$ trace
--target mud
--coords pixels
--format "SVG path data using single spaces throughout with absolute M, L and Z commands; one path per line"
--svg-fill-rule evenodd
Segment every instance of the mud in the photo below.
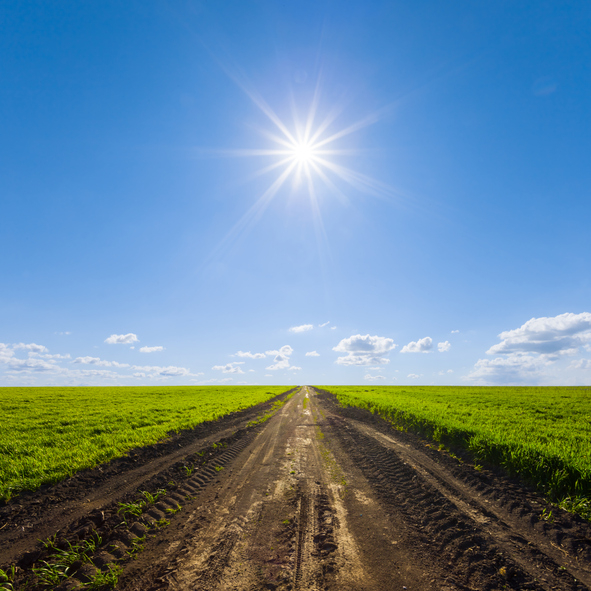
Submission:
M 17 564 L 15 589 L 45 588 L 31 570 L 44 562 L 55 562 L 59 550 L 96 540 L 95 546 L 50 589 L 74 589 L 117 566 L 123 569 L 115 588 L 127 591 L 170 590 L 432 590 L 445 591 L 522 589 L 571 591 L 591 589 L 591 525 L 552 506 L 527 487 L 491 469 L 476 469 L 467 456 L 452 455 L 411 434 L 399 432 L 367 411 L 340 408 L 331 394 L 306 387 L 297 390 L 269 421 L 253 426 L 253 419 L 264 414 L 263 406 L 182 434 L 156 447 L 131 453 L 129 457 L 40 492 L 13 501 L 0 510 L 0 556 L 3 567 Z M 121 503 L 144 503 L 136 516 L 122 510 Z M 55 535 L 52 546 L 37 542 Z M 150 503 L 151 496 L 167 490 Z

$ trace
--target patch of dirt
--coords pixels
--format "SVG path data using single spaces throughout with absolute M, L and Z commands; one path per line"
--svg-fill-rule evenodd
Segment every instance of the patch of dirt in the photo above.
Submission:
M 458 459 L 414 435 L 394 430 L 387 422 L 361 409 L 342 409 L 331 394 L 303 386 L 268 421 L 253 428 L 246 424 L 262 413 L 263 407 L 237 414 L 146 450 L 136 450 L 126 458 L 76 478 L 71 493 L 65 484 L 22 498 L 2 509 L 7 526 L 0 533 L 2 564 L 19 563 L 18 582 L 28 589 L 42 588 L 31 573 L 31 566 L 53 561 L 57 553 L 101 539 L 96 548 L 69 568 L 69 578 L 50 588 L 69 591 L 117 566 L 122 569 L 116 588 L 122 591 L 192 590 L 365 591 L 460 591 L 516 589 L 575 591 L 591 589 L 591 524 L 549 505 L 535 492 L 491 469 L 477 470 L 464 453 Z M 138 515 L 122 512 L 120 503 L 132 503 L 145 502 Z M 43 548 L 35 540 L 55 534 L 54 548 Z M 167 492 L 156 500 L 140 493 L 145 490 L 153 495 L 163 488 Z
M 218 420 L 201 424 L 193 429 L 172 433 L 164 440 L 154 445 L 130 450 L 126 455 L 90 470 L 85 470 L 55 485 L 45 485 L 35 491 L 26 491 L 0 506 L 0 565 L 21 564 L 26 567 L 37 559 L 42 548 L 39 542 L 63 531 L 82 528 L 89 522 L 96 525 L 108 520 L 108 512 L 120 502 L 129 502 L 135 498 L 138 490 L 150 490 L 154 492 L 160 488 L 172 488 L 168 483 L 182 480 L 187 474 L 182 468 L 211 459 L 223 452 L 222 448 L 211 449 L 212 444 L 221 440 L 229 441 L 240 437 L 247 424 L 257 419 L 269 411 L 276 400 L 284 399 L 290 391 L 261 404 L 229 415 Z

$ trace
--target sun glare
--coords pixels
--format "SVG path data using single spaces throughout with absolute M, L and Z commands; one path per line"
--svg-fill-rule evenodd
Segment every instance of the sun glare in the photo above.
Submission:
M 265 115 L 273 125 L 274 129 L 260 129 L 260 134 L 272 143 L 265 148 L 233 150 L 223 150 L 224 155 L 231 156 L 269 157 L 272 161 L 257 171 L 254 176 L 276 173 L 269 186 L 244 214 L 215 251 L 224 250 L 255 225 L 278 193 L 291 180 L 293 190 L 308 198 L 311 207 L 313 220 L 319 240 L 327 242 L 319 204 L 325 192 L 321 191 L 322 187 L 345 202 L 349 200 L 341 188 L 348 186 L 363 193 L 383 197 L 393 195 L 392 188 L 342 164 L 339 157 L 356 155 L 360 150 L 348 148 L 343 150 L 341 141 L 348 136 L 377 122 L 386 109 L 373 113 L 362 119 L 345 126 L 335 126 L 335 122 L 341 110 L 334 106 L 323 119 L 318 117 L 319 91 L 318 86 L 307 114 L 303 121 L 294 113 L 292 125 L 281 119 L 261 96 L 234 78 L 237 83 Z
M 307 164 L 311 163 L 314 159 L 314 146 L 304 142 L 294 144 L 293 149 L 293 157 L 298 163 L 303 164 Z

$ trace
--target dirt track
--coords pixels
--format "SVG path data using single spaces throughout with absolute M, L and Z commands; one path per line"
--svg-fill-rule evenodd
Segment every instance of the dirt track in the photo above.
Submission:
M 21 581 L 27 582 L 27 569 L 36 561 L 47 558 L 35 540 L 58 532 L 57 544 L 86 539 L 98 531 L 103 547 L 93 558 L 94 566 L 105 568 L 116 561 L 125 568 L 116 589 L 132 591 L 165 590 L 288 590 L 499 590 L 503 589 L 570 590 L 591 588 L 591 526 L 555 508 L 548 519 L 541 518 L 547 504 L 534 493 L 503 477 L 455 459 L 411 435 L 400 433 L 366 411 L 339 408 L 331 395 L 303 387 L 270 420 L 255 428 L 245 426 L 261 408 L 220 422 L 213 430 L 172 442 L 135 464 L 126 460 L 86 477 L 94 489 L 50 502 L 58 487 L 16 502 L 0 510 L 0 528 L 6 518 L 6 531 L 0 530 L 1 562 L 5 565 L 19 559 Z M 167 487 L 168 495 L 123 527 L 117 508 L 119 501 L 129 501 L 141 491 Z M 56 588 L 71 589 L 93 574 L 85 564 L 74 577 Z M 140 540 L 143 548 L 132 561 L 127 554 Z M 154 526 L 162 518 L 171 522 L 163 528 Z

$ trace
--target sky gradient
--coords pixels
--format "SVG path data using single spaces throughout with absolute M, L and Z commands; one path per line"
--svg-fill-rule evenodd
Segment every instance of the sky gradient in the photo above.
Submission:
M 78 3 L 8 1 L 0 7 L 0 332 L 0 385 L 268 384 L 477 384 L 578 385 L 591 383 L 591 133 L 590 4 L 586 2 L 409 2 L 167 1 Z

